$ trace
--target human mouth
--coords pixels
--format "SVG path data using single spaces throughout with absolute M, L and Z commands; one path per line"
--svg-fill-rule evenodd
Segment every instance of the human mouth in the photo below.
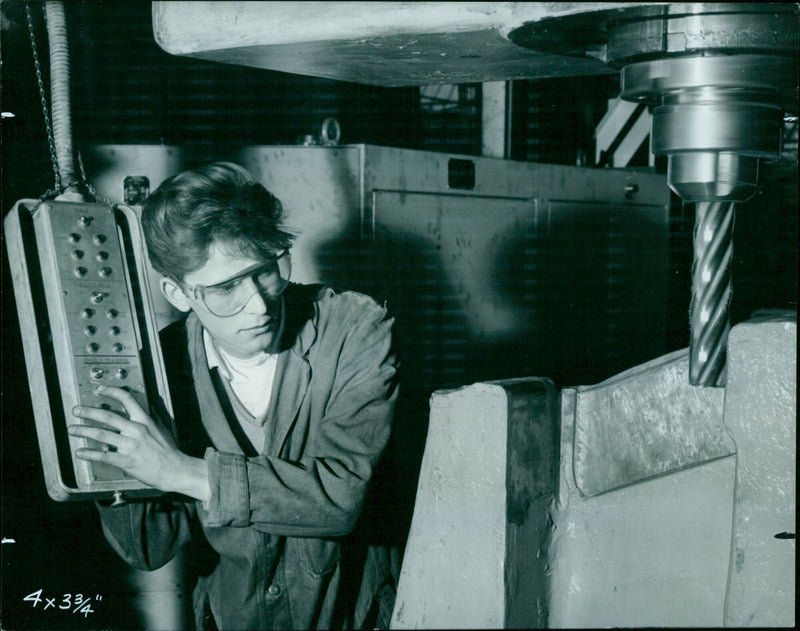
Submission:
M 271 320 L 266 322 L 255 326 L 242 329 L 242 332 L 257 334 L 264 333 L 270 331 L 273 327 Z

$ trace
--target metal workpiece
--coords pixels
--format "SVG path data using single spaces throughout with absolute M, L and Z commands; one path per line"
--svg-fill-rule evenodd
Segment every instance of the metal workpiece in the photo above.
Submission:
M 729 367 L 724 399 L 724 428 L 737 447 L 735 482 L 732 495 L 734 504 L 723 626 L 730 628 L 763 628 L 796 627 L 796 468 L 797 458 L 797 314 L 792 310 L 764 310 L 754 313 L 750 320 L 735 325 L 731 330 L 728 348 Z
M 796 312 L 769 310 L 731 327 L 728 349 L 726 388 L 696 388 L 687 383 L 688 358 L 684 349 L 659 357 L 597 384 L 562 388 L 558 487 L 551 538 L 546 541 L 549 562 L 547 628 L 662 628 L 697 627 L 762 628 L 795 627 L 796 411 Z
M 689 382 L 696 386 L 724 386 L 726 374 L 726 353 L 729 328 L 729 308 L 732 292 L 732 286 L 730 266 L 732 257 L 732 236 L 734 221 L 734 202 L 701 202 L 696 205 L 696 219 L 693 238 L 694 248 L 694 259 L 692 273 L 692 297 L 690 307 L 690 324 L 691 328 L 689 370 Z

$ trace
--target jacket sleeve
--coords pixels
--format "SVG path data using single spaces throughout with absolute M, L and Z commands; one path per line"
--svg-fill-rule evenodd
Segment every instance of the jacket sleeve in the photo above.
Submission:
M 123 560 L 136 569 L 151 571 L 159 568 L 172 559 L 175 555 L 191 538 L 191 520 L 195 502 L 185 502 L 155 501 L 131 502 L 119 507 L 106 506 L 99 502 L 95 502 L 101 517 L 103 533 L 112 547 Z
M 383 308 L 370 301 L 359 306 L 358 315 L 348 322 L 341 342 L 334 345 L 322 345 L 328 357 L 326 364 L 335 370 L 330 394 L 324 412 L 309 429 L 308 442 L 301 460 L 293 462 L 265 455 L 254 458 L 208 450 L 206 455 L 212 492 L 210 502 L 197 510 L 206 526 L 251 526 L 276 535 L 323 537 L 345 535 L 353 529 L 360 513 L 372 471 L 387 443 L 390 434 L 397 394 L 397 362 L 392 341 L 392 320 Z

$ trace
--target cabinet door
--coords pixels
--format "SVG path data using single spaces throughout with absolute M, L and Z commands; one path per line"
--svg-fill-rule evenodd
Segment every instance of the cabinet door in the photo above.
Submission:
M 540 356 L 546 347 L 546 332 L 538 325 L 541 314 L 541 293 L 536 289 L 542 275 L 539 267 L 544 260 L 540 253 L 535 200 L 450 194 L 373 191 L 374 223 L 373 278 L 377 294 L 388 299 L 397 320 L 399 338 L 404 356 L 404 379 L 409 388 L 428 390 L 460 386 L 479 380 L 518 376 L 525 371 L 532 357 Z

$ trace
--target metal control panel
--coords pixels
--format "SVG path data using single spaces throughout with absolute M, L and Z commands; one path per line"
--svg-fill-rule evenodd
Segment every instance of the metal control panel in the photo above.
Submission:
M 97 445 L 95 441 L 66 435 L 66 425 L 95 422 L 74 417 L 70 411 L 77 405 L 103 407 L 125 415 L 125 409 L 114 400 L 94 394 L 99 385 L 123 387 L 129 391 L 147 412 L 164 408 L 169 416 L 169 399 L 148 287 L 144 279 L 144 252 L 136 214 L 129 208 L 96 204 L 53 201 L 42 204 L 32 213 L 20 202 L 6 220 L 6 232 L 32 398 L 48 490 L 53 499 L 62 500 L 126 495 L 131 496 L 155 493 L 116 467 L 75 458 L 76 448 Z
M 148 407 L 138 349 L 140 345 L 135 327 L 134 308 L 113 210 L 101 205 L 60 204 L 50 203 L 42 206 L 34 219 L 40 239 L 40 250 L 45 259 L 55 262 L 57 273 L 43 275 L 52 330 L 57 331 L 63 327 L 68 335 L 54 335 L 53 340 L 57 361 L 61 358 L 62 394 L 65 411 L 78 404 L 124 411 L 115 401 L 93 394 L 98 385 L 110 385 L 128 388 L 146 411 Z M 74 458 L 73 463 L 79 488 L 97 481 L 126 480 L 128 476 L 119 469 L 98 463 L 90 463 Z M 70 437 L 72 452 L 85 441 L 91 447 L 95 441 Z M 89 419 L 82 423 L 94 424 Z

